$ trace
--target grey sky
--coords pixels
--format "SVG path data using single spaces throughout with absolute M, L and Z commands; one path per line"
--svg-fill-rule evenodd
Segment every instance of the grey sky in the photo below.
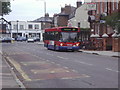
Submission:
M 46 1 L 46 12 L 49 13 L 50 16 L 53 16 L 54 13 L 59 13 L 61 9 L 61 7 L 64 7 L 66 3 L 68 6 L 69 4 L 73 6 L 76 6 L 76 1 L 81 1 L 79 0 L 11 0 L 11 7 L 12 11 L 9 15 L 3 16 L 8 20 L 13 21 L 20 20 L 24 21 L 29 20 L 27 21 L 32 20 L 33 20 L 43 16 L 44 14 L 44 1 Z M 85 0 L 81 0 L 83 1 Z

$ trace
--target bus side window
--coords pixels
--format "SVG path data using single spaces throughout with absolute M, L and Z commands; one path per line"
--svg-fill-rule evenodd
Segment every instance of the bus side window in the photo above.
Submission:
M 59 41 L 59 34 L 56 30 L 55 33 L 55 40 Z
M 60 32 L 59 34 L 59 39 L 61 39 L 62 38 L 62 34 Z
M 45 37 L 45 33 L 43 33 L 43 41 L 46 40 Z

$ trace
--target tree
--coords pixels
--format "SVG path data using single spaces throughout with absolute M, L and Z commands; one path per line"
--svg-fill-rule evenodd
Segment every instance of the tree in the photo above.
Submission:
M 10 7 L 10 5 L 11 7 L 10 2 L 2 2 L 2 15 L 6 15 L 10 13 L 11 11 Z
M 113 29 L 113 30 L 116 29 L 118 30 L 118 33 L 120 33 L 120 12 L 115 12 L 117 13 L 114 13 L 105 17 L 104 19 L 105 19 L 107 25 L 111 26 Z

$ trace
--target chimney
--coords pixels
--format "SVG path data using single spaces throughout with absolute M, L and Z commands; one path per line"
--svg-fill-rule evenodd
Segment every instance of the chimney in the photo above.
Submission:
M 64 12 L 65 8 L 61 7 L 61 12 Z
M 49 14 L 47 13 L 46 12 L 45 17 L 49 17 Z
M 80 0 L 76 2 L 77 6 L 77 8 L 81 6 L 82 5 L 82 1 Z

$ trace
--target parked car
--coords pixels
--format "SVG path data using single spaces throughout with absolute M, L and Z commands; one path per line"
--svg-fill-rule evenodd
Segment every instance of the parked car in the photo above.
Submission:
M 19 37 L 18 36 L 17 41 L 26 41 L 27 40 L 26 37 Z
M 27 42 L 34 42 L 34 38 L 33 37 L 29 37 L 27 40 Z
M 0 42 L 2 42 L 3 38 L 0 37 Z
M 12 38 L 13 41 L 15 41 L 15 38 Z
M 2 40 L 2 42 L 12 43 L 13 41 L 14 40 L 10 37 L 4 37 Z
M 40 41 L 40 38 L 38 37 L 34 37 L 34 41 L 37 42 L 35 41 Z

